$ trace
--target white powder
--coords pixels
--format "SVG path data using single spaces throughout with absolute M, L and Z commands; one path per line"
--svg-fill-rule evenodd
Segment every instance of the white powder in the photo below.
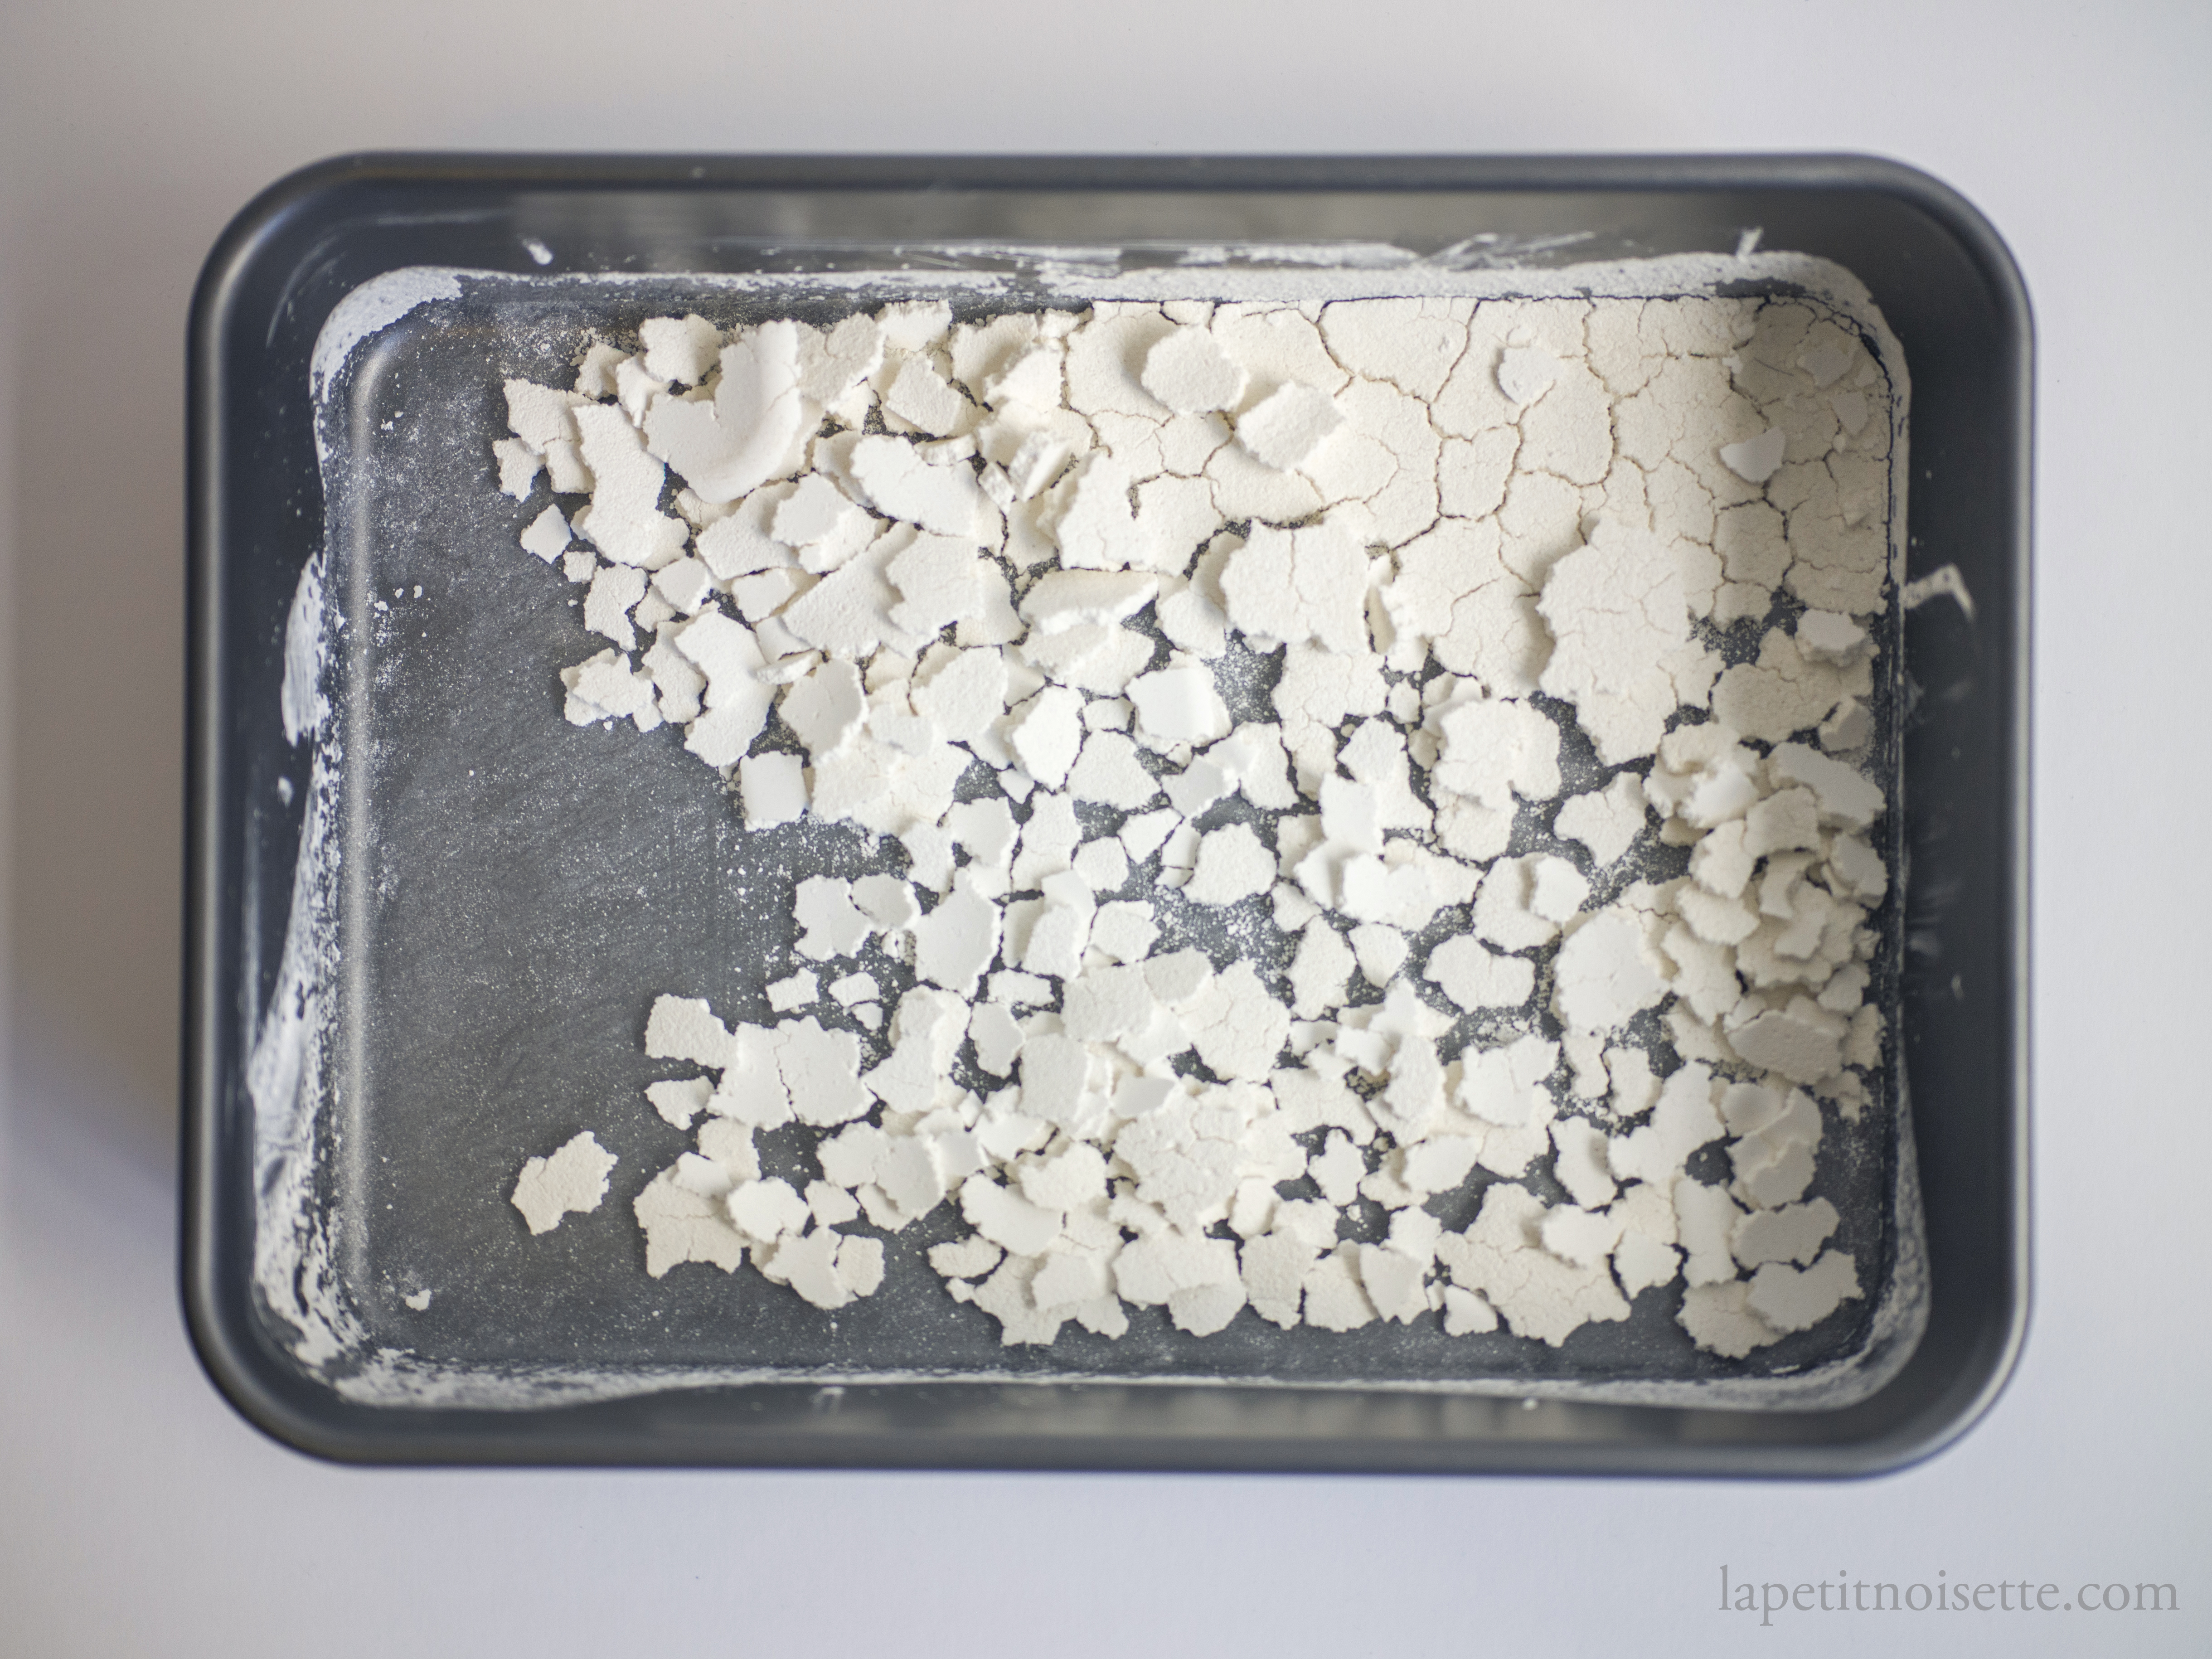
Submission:
M 635 1202 L 654 1276 L 689 1261 L 754 1268 L 823 1309 L 878 1290 L 887 1237 L 947 1208 L 974 1231 L 928 1253 L 953 1297 L 996 1317 L 1008 1343 L 1050 1343 L 1068 1321 L 1113 1337 L 1150 1306 L 1194 1336 L 1254 1316 L 1329 1331 L 1437 1318 L 1453 1337 L 1507 1330 L 1553 1344 L 1679 1279 L 1683 1328 L 1731 1358 L 1819 1323 L 1862 1290 L 1826 1199 L 1806 1200 L 1827 1121 L 1856 1121 L 1881 1053 L 1881 1012 L 1863 1001 L 1888 875 L 1866 835 L 1887 804 L 1866 773 L 1877 619 L 1890 604 L 1892 459 L 1902 410 L 1857 333 L 1818 301 L 1686 298 L 1133 302 L 957 323 L 942 303 L 901 304 L 822 330 L 781 320 L 723 334 L 696 316 L 647 322 L 635 355 L 594 345 L 572 390 L 509 382 L 499 484 L 525 504 L 522 549 L 587 586 L 583 624 L 613 645 L 562 672 L 571 721 L 668 725 L 732 786 L 748 829 L 849 819 L 910 876 L 799 881 L 794 957 L 769 973 L 776 1025 L 726 1027 L 702 1002 L 658 1000 L 646 1049 L 693 1068 L 647 1091 L 649 1109 L 696 1139 Z M 526 1167 L 514 1199 L 537 1232 L 598 1203 L 611 1160 L 587 1134 Z M 822 1131 L 806 1191 L 759 1172 L 751 1133 L 794 1121 Z M 874 940 L 914 975 L 903 993 L 843 963 Z M 1558 840 L 1512 856 L 1523 805 Z M 1687 848 L 1688 874 L 1633 878 L 1666 848 Z

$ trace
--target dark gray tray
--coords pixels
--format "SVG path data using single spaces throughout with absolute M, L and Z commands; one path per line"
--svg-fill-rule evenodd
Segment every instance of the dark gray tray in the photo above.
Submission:
M 1888 1467 L 1954 1434 L 2002 1382 L 2024 1316 L 2021 1035 L 2027 328 L 2012 267 L 1972 211 L 1920 177 L 1871 162 L 737 162 L 374 159 L 333 164 L 282 185 L 246 213 L 209 262 L 193 332 L 193 807 L 186 1026 L 185 1295 L 196 1338 L 216 1380 L 254 1420 L 310 1450 L 369 1458 L 1411 1468 L 1618 1468 L 1834 1472 Z M 1237 1328 L 1198 1348 L 1160 1322 L 1115 1346 L 1070 1332 L 1050 1351 L 1006 1351 L 976 1310 L 886 1294 L 827 1318 L 755 1279 L 691 1269 L 654 1285 L 640 1273 L 626 1200 L 669 1152 L 648 1121 L 632 1146 L 608 1128 L 659 1071 L 637 1050 L 642 988 L 758 996 L 750 961 L 788 937 L 787 920 L 730 900 L 747 838 L 676 747 L 561 726 L 547 663 L 576 654 L 566 594 L 512 549 L 512 512 L 479 479 L 500 377 L 548 374 L 610 296 L 486 279 L 432 326 L 383 330 L 327 414 L 319 466 L 308 360 L 337 301 L 382 272 L 428 264 L 539 274 L 635 274 L 617 309 L 653 315 L 681 291 L 650 273 L 872 270 L 907 262 L 901 243 L 1382 242 L 1425 252 L 1456 243 L 1516 267 L 1730 248 L 1752 225 L 1774 246 L 1827 256 L 1864 279 L 1904 345 L 1913 378 L 1912 567 L 1957 564 L 1977 607 L 1929 606 L 1905 623 L 1911 688 L 1904 783 L 1910 948 L 1894 994 L 1927 1209 L 1928 1333 L 1917 1349 L 1863 1322 L 1851 1339 L 1890 1380 L 1842 1409 L 1740 1410 L 1620 1403 L 1635 1382 L 1778 1376 L 1832 1358 L 1832 1337 L 1810 1332 L 1735 1369 L 1693 1354 L 1664 1317 L 1581 1333 L 1563 1351 L 1392 1326 L 1304 1350 Z M 279 723 L 284 622 L 301 568 L 326 538 L 331 607 L 349 623 L 334 684 L 345 796 L 375 833 L 346 826 L 329 1104 L 303 1159 L 256 1140 L 246 1071 L 279 979 L 308 771 Z M 406 1354 L 412 1387 L 307 1363 L 257 1281 L 255 1213 L 282 1169 L 307 1169 L 338 1249 L 308 1261 L 363 1346 Z M 626 1158 L 607 1206 L 527 1246 L 500 1198 L 515 1157 L 590 1125 Z M 1903 1148 L 1875 1144 L 1855 1168 L 1861 1258 L 1892 1267 L 1901 1242 L 1875 1218 Z M 486 1409 L 470 1377 L 541 1378 L 527 1408 Z M 638 846 L 635 896 L 592 879 L 621 842 Z M 624 811 L 586 806 L 621 769 Z M 438 1291 L 428 1316 L 402 1302 L 418 1284 Z

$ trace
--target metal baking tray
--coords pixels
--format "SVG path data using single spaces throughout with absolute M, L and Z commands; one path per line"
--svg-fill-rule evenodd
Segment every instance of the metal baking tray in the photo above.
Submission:
M 2016 270 L 1973 210 L 1922 174 L 1869 160 L 956 161 L 356 157 L 295 175 L 246 210 L 209 258 L 191 333 L 191 763 L 185 1029 L 184 1293 L 193 1337 L 217 1385 L 255 1423 L 310 1452 L 357 1460 L 1845 1474 L 1889 1468 L 1944 1444 L 1986 1407 L 2014 1363 L 2025 1323 L 2026 714 L 2030 325 Z M 884 1292 L 829 1316 L 749 1275 L 643 1276 L 628 1199 L 673 1152 L 640 1101 L 642 1006 L 660 988 L 752 1000 L 791 923 L 743 881 L 748 840 L 706 774 L 674 746 L 576 733 L 558 721 L 549 668 L 581 637 L 566 599 L 515 564 L 512 507 L 484 483 L 500 380 L 557 374 L 581 331 L 694 307 L 749 319 L 854 303 L 854 274 L 898 270 L 920 283 L 989 269 L 1018 296 L 1042 269 L 1153 269 L 1227 249 L 1254 271 L 1411 260 L 1522 281 L 1595 260 L 1735 252 L 1755 233 L 1765 246 L 1828 258 L 1865 283 L 1911 374 L 1909 578 L 1954 570 L 1938 602 L 1892 612 L 1900 770 L 1889 1091 L 1843 1178 L 1856 1184 L 1844 1234 L 1881 1288 L 1843 1340 L 1808 1332 L 1741 1365 L 1694 1353 L 1657 1305 L 1561 1347 L 1382 1326 L 1320 1343 L 1244 1320 L 1201 1346 L 1153 1320 L 1116 1346 L 1071 1331 L 1049 1350 L 1003 1349 L 988 1317 L 945 1299 L 917 1257 L 945 1229 L 902 1235 Z M 516 1161 L 586 1126 L 625 1158 L 602 1210 L 529 1241 L 504 1200 Z M 306 607 L 343 641 L 320 678 L 286 654 Z

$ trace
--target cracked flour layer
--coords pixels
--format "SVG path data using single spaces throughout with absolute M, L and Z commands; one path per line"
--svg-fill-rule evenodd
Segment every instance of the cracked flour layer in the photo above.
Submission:
M 945 1209 L 967 1230 L 927 1254 L 951 1297 L 988 1311 L 1008 1343 L 1050 1344 L 1068 1321 L 1115 1336 L 1143 1306 L 1202 1336 L 1244 1316 L 1335 1332 L 1388 1320 L 1559 1342 L 1658 1291 L 1698 1345 L 1734 1358 L 1837 1316 L 1865 1291 L 1828 1200 L 1807 1197 L 1833 1126 L 1857 1121 L 1884 1052 L 1882 1012 L 1865 1000 L 1888 882 L 1873 757 L 1874 623 L 1890 605 L 1893 386 L 1857 331 L 1815 300 L 1698 298 L 1129 302 L 955 319 L 945 302 L 902 302 L 823 328 L 779 319 L 729 332 L 689 315 L 583 349 L 571 386 L 508 381 L 499 483 L 526 508 L 520 546 L 574 582 L 602 648 L 561 672 L 569 721 L 677 726 L 750 825 L 848 820 L 878 838 L 892 874 L 798 881 L 793 957 L 765 967 L 776 1024 L 727 1024 L 705 1001 L 664 995 L 650 1007 L 646 1051 L 678 1068 L 640 1103 L 693 1140 L 635 1200 L 649 1270 L 748 1267 L 826 1310 L 879 1289 L 887 1238 Z M 794 1124 L 814 1137 L 805 1182 L 765 1173 L 755 1138 Z M 1555 850 L 1511 856 L 1516 823 L 1548 826 Z M 907 981 L 888 987 L 854 958 L 871 944 Z M 529 1171 L 532 1230 L 560 1213 Z

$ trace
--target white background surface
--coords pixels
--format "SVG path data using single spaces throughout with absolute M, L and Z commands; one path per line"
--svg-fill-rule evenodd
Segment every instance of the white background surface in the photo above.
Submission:
M 2204 751 L 2212 240 L 2212 10 L 2191 0 L 2121 5 L 1391 3 L 663 4 L 647 12 L 572 3 L 157 4 L 16 0 L 0 33 L 0 491 L 9 1043 L 0 1095 L 0 1655 L 263 1654 L 762 1652 L 1357 1654 L 1379 1650 L 1718 1651 L 2184 1654 L 2212 1650 L 2203 1176 L 2212 1153 L 2201 1033 L 2212 990 Z M 398 146 L 916 150 L 1873 150 L 1923 166 L 1975 201 L 2015 249 L 2039 323 L 2037 1314 L 2024 1364 L 1990 1418 L 1954 1449 L 1904 1475 L 1854 1485 L 361 1471 L 320 1466 L 262 1439 L 216 1398 L 188 1352 L 173 1288 L 181 655 L 181 356 L 189 284 L 222 224 L 265 182 L 330 152 Z M 1715 1610 L 1722 1564 L 1741 1577 L 2174 1582 L 2178 1613 L 1795 1616 L 1774 1630 Z

